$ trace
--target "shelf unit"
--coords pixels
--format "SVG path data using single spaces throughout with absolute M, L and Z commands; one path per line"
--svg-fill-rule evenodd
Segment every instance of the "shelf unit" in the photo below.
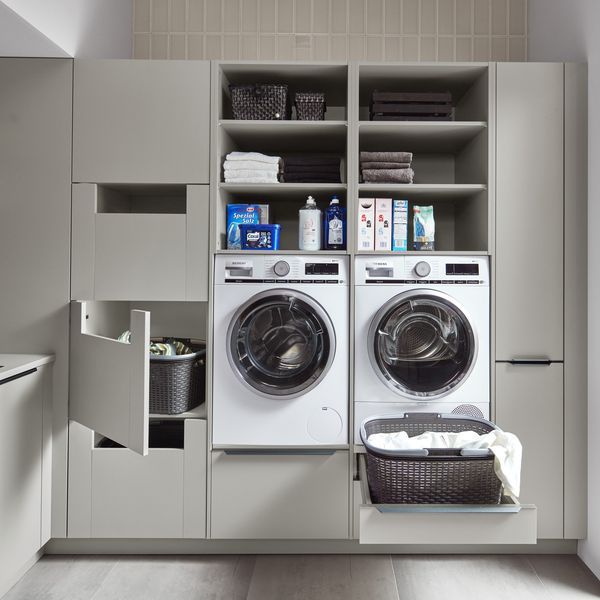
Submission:
M 353 132 L 355 155 L 351 157 L 349 171 L 356 186 L 350 195 L 355 203 L 357 198 L 391 198 L 409 201 L 408 228 L 408 253 L 412 253 L 412 206 L 417 205 L 433 205 L 436 228 L 435 250 L 445 253 L 488 254 L 491 248 L 490 208 L 493 204 L 490 185 L 493 163 L 492 140 L 489 132 L 493 127 L 493 112 L 489 109 L 492 83 L 487 64 L 457 64 L 451 65 L 424 64 L 357 64 L 357 103 Z M 369 121 L 369 104 L 371 95 L 374 90 L 383 91 L 439 92 L 448 91 L 453 95 L 454 121 Z M 415 173 L 414 184 L 364 183 L 360 180 L 360 151 L 404 151 L 413 153 L 412 167 Z M 354 240 L 353 252 L 359 254 L 364 254 Z
M 225 234 L 227 205 L 233 203 L 269 204 L 270 222 L 282 224 L 280 249 L 285 253 L 298 252 L 298 212 L 309 194 L 316 198 L 320 209 L 325 209 L 331 196 L 336 193 L 347 210 L 348 255 L 358 254 L 356 222 L 359 198 L 391 198 L 409 200 L 409 254 L 412 243 L 412 205 L 433 205 L 436 222 L 436 250 L 447 253 L 489 254 L 491 247 L 491 213 L 493 186 L 490 175 L 493 165 L 493 112 L 490 108 L 493 83 L 487 63 L 452 64 L 368 63 L 349 64 L 265 64 L 220 62 L 213 74 L 213 140 L 213 248 L 216 253 L 227 252 Z M 274 153 L 309 152 L 336 152 L 342 157 L 341 184 L 312 183 L 245 184 L 225 183 L 222 178 L 222 165 L 226 154 L 234 150 Z M 229 84 L 262 83 L 288 83 L 291 92 L 302 89 L 316 89 L 325 91 L 328 109 L 324 121 L 301 121 L 293 120 L 274 121 L 232 120 Z M 450 91 L 453 97 L 454 121 L 369 121 L 369 100 L 373 90 L 398 91 Z M 412 151 L 415 184 L 363 183 L 360 176 L 359 155 L 361 151 Z
M 283 253 L 298 253 L 298 212 L 310 194 L 317 199 L 319 208 L 325 209 L 333 195 L 337 195 L 343 207 L 349 203 L 349 175 L 347 160 L 350 135 L 348 118 L 351 110 L 349 64 L 246 63 L 242 64 L 220 62 L 213 74 L 213 131 L 212 196 L 214 209 L 213 222 L 213 248 L 216 253 L 228 252 L 226 241 L 226 213 L 228 204 L 239 203 L 267 204 L 269 208 L 269 222 L 281 225 L 280 248 Z M 233 151 L 254 151 L 272 155 L 304 153 L 328 153 L 339 155 L 341 159 L 341 183 L 313 183 L 240 184 L 224 182 L 222 165 L 227 154 Z M 290 120 L 274 121 L 232 120 L 229 84 L 284 83 L 289 86 L 290 101 L 293 105 L 294 91 L 322 91 L 326 93 L 327 109 L 324 121 L 297 121 L 293 109 Z

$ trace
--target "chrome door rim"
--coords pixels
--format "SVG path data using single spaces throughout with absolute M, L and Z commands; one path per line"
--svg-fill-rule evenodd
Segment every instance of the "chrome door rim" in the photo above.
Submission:
M 229 323 L 225 341 L 227 358 L 231 368 L 240 382 L 248 389 L 254 393 L 265 398 L 280 400 L 290 400 L 298 397 L 310 391 L 320 384 L 329 371 L 335 357 L 337 346 L 334 326 L 328 314 L 321 304 L 303 292 L 286 288 L 274 288 L 254 295 L 242 304 L 235 312 Z M 323 325 L 330 342 L 329 354 L 323 368 L 317 377 L 310 383 L 298 389 L 293 388 L 289 393 L 273 394 L 256 387 L 243 374 L 231 351 L 232 334 L 237 322 L 244 311 L 252 305 L 265 299 L 282 295 L 294 297 L 309 306 Z
M 478 334 L 472 324 L 467 312 L 461 304 L 446 293 L 425 288 L 403 292 L 390 299 L 380 308 L 371 320 L 368 335 L 368 353 L 371 366 L 379 379 L 391 390 L 395 393 L 409 399 L 424 402 L 433 401 L 444 397 L 460 388 L 468 379 L 475 365 L 478 356 L 479 346 Z M 392 311 L 403 302 L 415 297 L 424 298 L 430 298 L 440 300 L 456 311 L 463 319 L 463 323 L 473 343 L 469 356 L 469 363 L 460 380 L 453 385 L 435 391 L 431 393 L 423 392 L 412 392 L 394 380 L 386 376 L 379 365 L 375 354 L 374 343 L 379 325 L 384 316 Z

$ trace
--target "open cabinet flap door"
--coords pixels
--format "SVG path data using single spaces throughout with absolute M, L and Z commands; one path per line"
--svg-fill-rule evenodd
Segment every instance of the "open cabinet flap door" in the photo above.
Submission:
M 150 312 L 133 310 L 130 314 L 131 343 L 120 342 L 115 339 L 88 333 L 88 308 L 86 302 L 72 301 L 71 306 L 71 360 L 70 383 L 70 418 L 85 426 L 142 455 L 148 454 L 149 379 Z

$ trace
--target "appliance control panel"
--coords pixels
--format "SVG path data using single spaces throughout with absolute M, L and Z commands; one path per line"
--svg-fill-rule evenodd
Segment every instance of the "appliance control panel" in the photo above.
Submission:
M 276 254 L 270 255 L 217 255 L 215 261 L 215 284 L 234 283 L 248 283 L 246 282 L 277 284 L 348 284 L 348 258 L 344 256 L 334 257 L 286 255 Z
M 434 255 L 430 256 L 422 255 L 408 256 L 397 256 L 375 257 L 360 256 L 356 258 L 356 285 L 371 284 L 419 285 L 468 285 L 489 286 L 489 261 L 487 256 L 448 256 Z

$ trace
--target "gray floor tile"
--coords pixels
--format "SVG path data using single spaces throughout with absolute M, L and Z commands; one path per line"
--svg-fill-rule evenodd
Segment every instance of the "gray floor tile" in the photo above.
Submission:
M 237 556 L 138 556 L 122 558 L 105 579 L 92 600 L 241 600 L 246 597 L 248 574 L 243 567 L 243 561 Z
M 525 558 L 517 556 L 443 556 L 420 556 L 416 557 L 394 556 L 393 563 L 400 600 L 424 600 L 442 598 L 446 600 L 468 600 L 480 598 L 487 600 L 548 600 L 547 592 L 531 565 Z
M 550 600 L 586 600 L 600 597 L 600 582 L 578 557 L 571 555 L 533 555 L 526 557 L 535 570 L 548 592 Z
M 105 579 L 117 562 L 119 557 L 109 556 L 91 556 L 46 556 L 36 563 L 16 585 L 1 600 L 91 600 Z

